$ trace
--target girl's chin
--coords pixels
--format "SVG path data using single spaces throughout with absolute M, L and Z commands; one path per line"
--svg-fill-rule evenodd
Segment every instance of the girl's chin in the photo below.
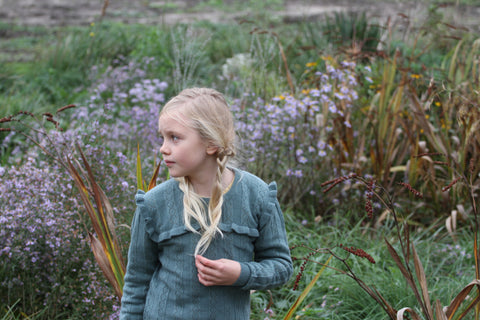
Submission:
M 169 170 L 169 176 L 175 178 L 179 178 L 185 176 L 177 172 L 174 171 L 176 170 Z

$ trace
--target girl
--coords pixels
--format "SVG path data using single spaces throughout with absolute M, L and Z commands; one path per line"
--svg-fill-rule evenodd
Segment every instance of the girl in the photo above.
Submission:
M 267 289 L 284 284 L 291 276 L 293 269 L 285 229 L 283 216 L 277 200 L 275 183 L 268 185 L 257 177 L 244 171 L 227 166 L 227 162 L 235 155 L 233 118 L 225 99 L 220 93 L 212 89 L 194 88 L 184 90 L 164 106 L 159 117 L 159 131 L 164 140 L 160 150 L 172 178 L 147 192 L 138 191 L 136 198 L 137 207 L 131 227 L 131 238 L 120 319 L 200 319 L 211 320 L 250 319 L 250 289 Z

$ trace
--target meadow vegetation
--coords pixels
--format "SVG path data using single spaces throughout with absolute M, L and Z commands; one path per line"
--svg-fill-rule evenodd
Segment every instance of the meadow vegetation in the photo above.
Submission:
M 116 319 L 119 306 L 121 275 L 125 262 L 136 189 L 146 189 L 169 178 L 159 153 L 159 138 L 156 131 L 158 113 L 164 102 L 187 86 L 210 86 L 226 94 L 235 117 L 241 152 L 236 164 L 271 182 L 276 179 L 297 274 L 281 289 L 252 293 L 252 319 L 398 319 L 479 319 L 480 277 L 477 203 L 480 167 L 480 35 L 444 20 L 434 4 L 421 24 L 382 25 L 368 17 L 368 13 L 336 14 L 328 19 L 287 24 L 269 20 L 267 15 L 226 25 L 204 22 L 168 26 L 124 25 L 103 20 L 85 27 L 72 27 L 55 30 L 0 24 L 0 34 L 23 34 L 0 43 L 1 47 L 19 54 L 15 59 L 1 54 L 0 80 L 0 319 Z M 282 4 L 274 0 L 254 3 L 275 6 Z

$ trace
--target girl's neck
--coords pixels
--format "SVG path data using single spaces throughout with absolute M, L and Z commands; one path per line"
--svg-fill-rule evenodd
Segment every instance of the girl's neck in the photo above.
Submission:
M 191 181 L 193 186 L 194 191 L 201 197 L 210 198 L 212 194 L 212 190 L 215 183 L 216 183 L 214 175 L 213 178 L 202 182 L 198 181 Z M 226 190 L 230 187 L 234 180 L 235 175 L 232 169 L 226 168 L 222 175 L 222 190 Z

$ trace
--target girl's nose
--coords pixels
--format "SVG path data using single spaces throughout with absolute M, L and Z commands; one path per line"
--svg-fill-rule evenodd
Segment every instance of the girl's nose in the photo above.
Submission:
M 160 148 L 160 152 L 163 154 L 167 154 L 169 153 L 169 149 L 166 142 L 164 141 L 161 146 Z

